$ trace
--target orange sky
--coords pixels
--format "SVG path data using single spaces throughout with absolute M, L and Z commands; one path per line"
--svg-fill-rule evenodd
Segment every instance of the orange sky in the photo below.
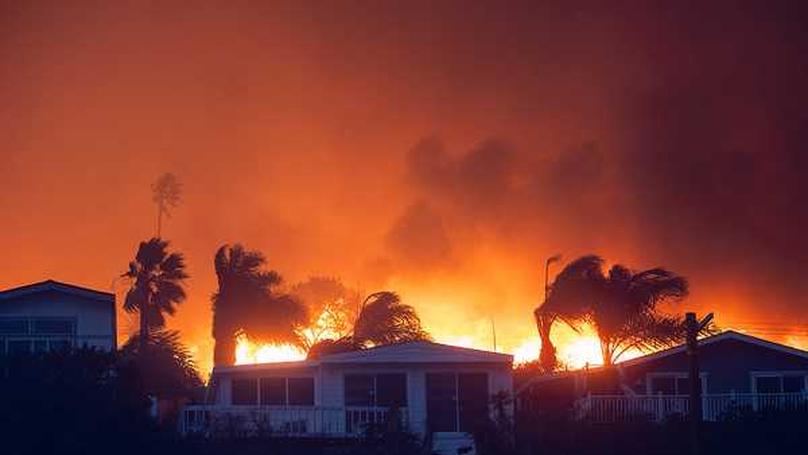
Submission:
M 805 220 L 805 110 L 806 38 L 795 11 L 785 7 L 694 10 L 669 6 L 622 7 L 479 3 L 355 2 L 340 4 L 203 2 L 191 8 L 181 2 L 4 2 L 0 8 L 0 178 L 4 184 L 0 197 L 0 287 L 51 278 L 108 290 L 131 258 L 139 241 L 155 233 L 149 184 L 163 171 L 175 172 L 185 185 L 182 203 L 166 226 L 165 236 L 189 258 L 189 298 L 171 322 L 195 350 L 202 365 L 210 364 L 209 297 L 215 288 L 212 254 L 224 242 L 239 242 L 264 252 L 290 284 L 313 274 L 334 275 L 365 290 L 396 289 L 421 312 L 428 329 L 443 339 L 487 336 L 493 316 L 501 345 L 514 349 L 533 333 L 530 311 L 540 299 L 539 263 L 557 251 L 569 258 L 592 251 L 634 267 L 667 266 L 691 278 L 694 294 L 684 306 L 718 311 L 718 324 L 747 327 L 798 344 L 806 333 L 804 286 L 798 272 L 808 256 L 808 244 L 798 239 Z M 121 329 L 134 327 L 121 315 Z

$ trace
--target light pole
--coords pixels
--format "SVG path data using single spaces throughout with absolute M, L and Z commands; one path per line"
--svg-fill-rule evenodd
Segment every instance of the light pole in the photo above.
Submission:
M 547 258 L 545 264 L 544 290 L 544 302 L 546 302 L 548 297 L 549 291 L 549 268 L 551 264 L 560 260 L 562 255 L 557 254 Z

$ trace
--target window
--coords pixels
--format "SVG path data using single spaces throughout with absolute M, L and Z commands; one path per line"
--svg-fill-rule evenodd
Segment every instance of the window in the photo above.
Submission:
M 261 405 L 286 405 L 286 378 L 260 378 L 261 386 Z
M 28 334 L 28 322 L 26 319 L 14 318 L 0 318 L 0 334 Z
M 44 319 L 33 319 L 33 333 L 37 334 L 50 335 L 56 334 L 61 335 L 72 335 L 75 330 L 75 321 L 71 319 L 53 318 Z
M 647 393 L 654 395 L 662 394 L 663 395 L 689 395 L 690 391 L 690 379 L 688 373 L 683 373 L 678 372 L 674 373 L 649 373 L 647 376 Z M 701 375 L 701 383 L 702 391 L 706 393 L 707 387 L 706 380 L 706 376 L 703 372 Z
M 798 372 L 774 372 L 770 373 L 752 373 L 754 392 L 764 394 L 789 393 L 801 393 L 806 390 L 806 373 Z
M 314 405 L 314 383 L 313 378 L 287 378 L 288 392 L 288 405 L 306 405 L 310 406 Z
M 7 341 L 7 350 L 9 354 L 14 354 L 31 353 L 31 340 L 25 339 L 12 339 Z
M 406 375 L 402 373 L 386 373 L 380 374 L 346 375 L 344 385 L 344 397 L 346 406 L 378 406 L 383 407 L 407 405 Z
M 258 399 L 257 379 L 232 379 L 232 403 L 235 405 L 257 405 Z

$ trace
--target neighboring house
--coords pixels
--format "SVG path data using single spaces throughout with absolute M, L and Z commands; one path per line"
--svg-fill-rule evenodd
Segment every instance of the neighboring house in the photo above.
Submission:
M 183 433 L 209 433 L 219 431 L 232 431 L 253 435 L 261 432 L 288 436 L 347 437 L 360 435 L 369 424 L 381 423 L 391 415 L 397 415 L 408 430 L 419 435 L 469 433 L 491 416 L 493 395 L 498 394 L 510 397 L 512 392 L 512 355 L 419 341 L 377 347 L 365 350 L 326 355 L 306 361 L 218 367 L 213 370 L 210 404 L 186 407 L 181 423 Z
M 117 345 L 116 336 L 116 311 L 114 294 L 49 280 L 11 289 L 0 291 L 0 355 L 6 354 L 40 352 L 69 348 L 88 347 L 108 351 L 114 351 Z
M 657 420 L 686 415 L 689 409 L 689 358 L 684 344 L 668 349 L 619 363 L 613 368 L 597 368 L 537 377 L 521 386 L 518 391 L 520 406 L 547 411 L 568 408 L 579 418 L 605 422 L 642 418 Z M 702 401 L 703 417 L 708 420 L 717 420 L 736 412 L 758 412 L 780 410 L 808 410 L 808 352 L 733 331 L 726 331 L 700 340 L 698 354 L 703 395 Z

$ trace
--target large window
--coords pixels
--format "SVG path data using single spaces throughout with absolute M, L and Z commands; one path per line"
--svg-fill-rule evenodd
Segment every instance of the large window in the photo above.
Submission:
M 257 379 L 232 379 L 232 403 L 235 405 L 254 405 L 258 403 Z
M 487 373 L 459 373 L 447 372 L 445 373 L 427 373 L 426 378 L 427 410 L 427 423 L 431 432 L 473 432 L 477 430 L 486 422 L 488 416 L 489 390 Z
M 803 393 L 808 387 L 808 380 L 805 372 L 768 372 L 764 373 L 753 373 L 752 375 L 754 392 L 763 394 L 784 393 Z
M 258 379 L 233 379 L 232 384 L 232 403 L 236 405 L 251 405 L 258 404 L 270 406 L 284 406 L 288 405 L 305 406 L 314 406 L 314 379 L 310 377 L 296 377 L 292 378 L 278 377 L 266 377 Z
M 383 374 L 370 374 L 346 375 L 344 385 L 344 396 L 346 406 L 355 406 L 382 407 L 397 406 L 402 407 L 407 405 L 406 378 L 405 373 L 385 373 Z
M 7 354 L 38 353 L 66 349 L 72 346 L 76 330 L 76 320 L 72 318 L 48 318 L 0 317 L 0 355 Z
M 689 395 L 690 391 L 690 379 L 688 373 L 680 373 L 652 373 L 647 376 L 647 392 L 654 395 L 660 394 L 665 395 Z M 707 388 L 706 377 L 703 373 L 701 376 L 701 383 L 702 391 L 706 392 Z

